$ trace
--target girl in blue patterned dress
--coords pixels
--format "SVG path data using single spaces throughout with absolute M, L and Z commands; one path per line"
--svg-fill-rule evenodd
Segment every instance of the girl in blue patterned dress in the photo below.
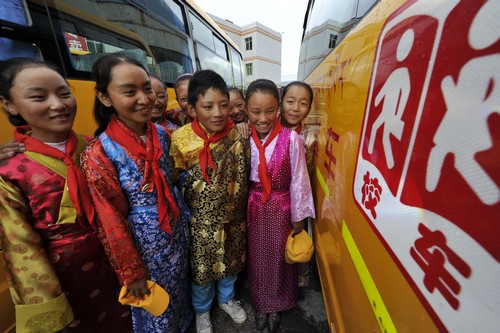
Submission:
M 98 217 L 98 228 L 101 239 L 121 283 L 135 296 L 140 298 L 149 293 L 146 282 L 151 279 L 162 287 L 171 295 L 170 303 L 166 311 L 157 318 L 142 308 L 132 307 L 134 332 L 186 332 L 193 316 L 189 294 L 188 259 L 189 240 L 188 227 L 188 210 L 179 192 L 173 184 L 173 169 L 169 154 L 169 138 L 163 128 L 151 122 L 151 114 L 156 98 L 148 75 L 144 67 L 136 60 L 120 55 L 105 55 L 94 64 L 93 74 L 96 81 L 96 95 L 94 114 L 99 126 L 95 138 L 87 147 L 81 156 L 82 167 Z

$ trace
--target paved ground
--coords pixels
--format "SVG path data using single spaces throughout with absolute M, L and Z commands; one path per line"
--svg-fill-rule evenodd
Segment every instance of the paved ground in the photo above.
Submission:
M 305 288 L 300 288 L 298 304 L 295 308 L 283 313 L 279 333 L 325 333 L 329 332 L 319 279 L 316 270 L 316 264 L 312 263 L 311 285 Z M 226 313 L 221 310 L 218 306 L 213 306 L 211 313 L 212 322 L 214 329 L 214 333 L 245 333 L 260 332 L 267 333 L 267 329 L 264 331 L 259 331 L 255 328 L 254 317 L 255 312 L 250 303 L 246 280 L 244 277 L 237 283 L 237 290 L 236 299 L 240 301 L 248 313 L 248 318 L 247 322 L 241 325 L 235 324 Z M 196 333 L 194 322 L 188 333 Z

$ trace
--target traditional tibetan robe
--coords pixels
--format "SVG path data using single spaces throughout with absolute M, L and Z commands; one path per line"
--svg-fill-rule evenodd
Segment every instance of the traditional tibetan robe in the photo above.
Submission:
M 219 280 L 239 272 L 244 268 L 246 247 L 246 215 L 250 152 L 248 141 L 243 139 L 235 127 L 230 130 L 227 135 L 217 142 L 209 144 L 209 150 L 216 169 L 207 166 L 207 180 L 200 165 L 200 152 L 204 146 L 204 140 L 194 132 L 192 124 L 188 124 L 172 133 L 172 142 L 171 155 L 177 169 L 181 172 L 180 179 L 184 197 L 190 209 L 191 256 L 192 282 L 198 285 L 203 285 L 213 281 Z
M 291 129 L 298 133 L 304 144 L 306 161 L 309 177 L 312 180 L 314 176 L 314 152 L 316 148 L 317 144 L 317 131 L 318 129 L 316 125 L 302 123 L 297 126 Z M 309 285 L 310 281 L 310 262 L 305 263 L 301 263 L 297 264 L 298 268 L 299 287 L 305 287 Z M 308 219 L 306 225 L 306 229 L 312 237 L 312 219 Z
M 165 114 L 164 114 L 166 118 L 174 124 L 180 127 L 188 123 L 186 119 L 186 115 L 185 114 L 182 110 L 181 108 L 176 108 L 172 109 L 166 110 Z
M 305 148 L 305 156 L 308 170 L 309 176 L 311 179 L 313 175 L 314 161 L 314 150 L 316 149 L 317 141 L 317 131 L 313 125 L 302 124 L 292 129 L 297 132 L 302 140 Z
M 165 111 L 161 116 L 155 123 L 160 125 L 167 129 L 168 131 L 167 133 L 169 134 L 179 128 L 180 126 L 175 123 L 169 119 L 170 112 L 169 114 L 168 111 Z
M 180 193 L 173 184 L 173 168 L 169 155 L 168 136 L 163 128 L 152 123 L 148 125 L 145 141 L 122 123 L 116 120 L 122 131 L 120 135 L 126 135 L 149 151 L 153 149 L 153 131 L 157 131 L 158 136 L 163 152 L 157 164 L 167 183 L 168 191 L 175 201 L 180 213 L 177 219 L 172 216 L 173 206 L 167 201 L 170 232 L 165 231 L 161 224 L 167 217 L 161 218 L 157 188 L 157 184 L 149 181 L 153 179 L 151 162 L 139 158 L 115 141 L 105 131 L 95 138 L 87 147 L 81 157 L 82 166 L 96 210 L 98 228 L 103 243 L 122 285 L 127 285 L 145 276 L 165 289 L 170 294 L 170 303 L 166 311 L 159 317 L 154 316 L 142 308 L 132 307 L 134 332 L 151 332 L 174 333 L 186 331 L 193 317 L 193 311 L 191 305 L 188 269 L 188 258 L 189 242 L 188 219 L 189 213 Z
M 64 328 L 64 332 L 129 332 L 132 328 L 130 308 L 117 303 L 117 296 L 120 286 L 96 232 L 84 215 L 78 214 L 69 196 L 67 178 L 68 166 L 59 159 L 31 151 L 30 145 L 26 142 L 27 151 L 0 161 L 0 239 L 10 291 L 16 310 L 16 332 L 55 332 Z M 79 154 L 88 142 L 82 136 L 77 136 L 78 144 L 72 156 L 74 165 L 79 166 Z M 27 136 L 29 132 L 19 132 L 19 137 Z M 72 131 L 70 139 L 76 135 Z M 39 145 L 49 147 L 38 141 Z M 86 186 L 84 182 L 78 186 Z
M 284 311 L 294 307 L 297 301 L 298 287 L 297 264 L 286 264 L 285 259 L 285 253 L 286 239 L 293 228 L 291 223 L 301 221 L 308 217 L 315 217 L 314 207 L 310 181 L 308 175 L 304 152 L 304 146 L 297 133 L 287 128 L 282 128 L 278 135 L 273 139 L 265 149 L 265 157 L 267 168 L 271 181 L 271 191 L 266 202 L 262 202 L 264 187 L 260 179 L 258 170 L 259 162 L 259 152 L 252 138 L 250 139 L 251 151 L 251 172 L 250 176 L 251 184 L 248 207 L 248 278 L 250 295 L 253 306 L 258 312 L 267 313 Z

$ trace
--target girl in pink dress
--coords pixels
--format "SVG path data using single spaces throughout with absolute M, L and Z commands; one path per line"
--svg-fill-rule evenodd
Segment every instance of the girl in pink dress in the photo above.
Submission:
M 259 79 L 249 85 L 246 95 L 247 110 L 251 127 L 251 172 L 250 176 L 251 186 L 248 204 L 248 278 L 251 301 L 256 311 L 256 329 L 263 330 L 267 325 L 270 332 L 277 332 L 280 322 L 280 312 L 293 308 L 296 304 L 298 291 L 298 283 L 297 264 L 286 264 L 285 259 L 285 247 L 287 238 L 292 230 L 299 232 L 304 228 L 304 219 L 315 216 L 312 193 L 306 163 L 303 143 L 296 132 L 281 125 L 277 117 L 279 105 L 279 96 L 277 87 L 271 80 Z

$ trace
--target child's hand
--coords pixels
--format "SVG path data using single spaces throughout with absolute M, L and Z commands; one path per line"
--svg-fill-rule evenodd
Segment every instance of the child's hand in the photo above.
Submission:
M 304 228 L 305 223 L 303 222 L 305 221 L 298 221 L 300 222 L 296 222 L 292 223 L 293 229 L 294 229 L 294 233 L 297 234 L 301 232 Z
M 11 140 L 6 143 L 2 145 L 0 145 L 0 160 L 2 160 L 10 157 L 15 155 L 17 153 L 23 152 L 26 150 L 24 144 L 20 143 L 17 143 Z
M 248 139 L 250 135 L 250 132 L 248 123 L 244 122 L 241 122 L 236 124 L 237 129 L 241 135 L 244 139 Z
M 132 295 L 138 299 L 143 299 L 145 295 L 149 295 L 150 291 L 147 286 L 147 276 L 135 281 L 129 285 L 128 284 L 127 288 L 132 294 Z

